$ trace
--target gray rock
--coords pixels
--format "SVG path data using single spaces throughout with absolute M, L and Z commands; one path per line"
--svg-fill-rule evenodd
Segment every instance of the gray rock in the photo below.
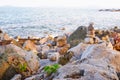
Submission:
M 99 44 L 94 44 L 90 45 L 82 44 L 82 43 L 80 44 L 74 48 L 75 50 L 78 49 L 79 53 L 76 51 L 76 52 L 75 55 L 79 56 L 80 55 L 82 56 L 76 59 L 77 60 L 72 61 L 69 63 L 58 69 L 58 72 L 55 74 L 59 74 L 52 79 L 54 80 L 62 80 L 67 79 L 74 80 L 78 79 L 79 80 L 119 80 L 118 77 L 117 73 L 120 72 L 120 66 L 119 62 L 120 58 L 120 52 L 118 52 L 109 47 L 105 46 L 107 45 L 103 43 Z M 73 48 L 70 50 L 73 51 L 75 52 L 74 50 L 72 50 Z M 78 54 L 76 54 L 77 52 Z
M 74 47 L 75 46 L 82 41 L 84 41 L 84 39 L 86 36 L 87 32 L 87 28 L 85 26 L 81 26 L 79 27 L 70 35 L 68 39 L 68 43 L 70 43 L 71 47 Z

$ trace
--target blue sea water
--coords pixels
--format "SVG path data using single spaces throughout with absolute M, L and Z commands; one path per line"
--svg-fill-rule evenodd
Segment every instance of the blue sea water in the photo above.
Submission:
M 78 27 L 82 25 L 88 26 L 90 22 L 94 22 L 95 24 L 95 28 L 104 29 L 110 28 L 116 26 L 120 26 L 120 12 L 100 12 L 96 9 L 88 9 L 70 8 L 28 8 L 10 7 L 0 7 L 0 28 L 2 29 L 10 35 L 14 37 L 19 35 L 20 36 L 24 37 L 31 36 L 41 37 L 45 36 L 49 34 L 55 35 L 59 35 L 63 34 L 67 32 L 72 32 Z M 64 26 L 65 30 L 64 31 L 59 28 L 63 28 Z

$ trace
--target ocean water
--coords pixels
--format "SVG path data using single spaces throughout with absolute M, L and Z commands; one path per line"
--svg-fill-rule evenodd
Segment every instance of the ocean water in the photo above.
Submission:
M 99 12 L 98 9 L 88 9 L 70 8 L 27 8 L 9 7 L 0 7 L 0 28 L 4 30 L 4 32 L 5 32 L 14 37 L 20 35 L 18 36 L 25 37 L 31 36 L 40 37 L 46 36 L 49 34 L 56 35 L 60 35 L 65 33 L 69 33 L 73 32 L 76 28 L 82 25 L 88 26 L 90 22 L 94 22 L 94 27 L 98 29 L 107 29 L 116 26 L 120 27 L 120 12 Z M 65 30 L 61 30 L 61 28 L 65 28 Z

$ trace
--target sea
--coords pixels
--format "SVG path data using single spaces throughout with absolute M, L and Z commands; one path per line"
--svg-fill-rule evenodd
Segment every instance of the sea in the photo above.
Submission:
M 46 36 L 51 35 L 55 36 L 64 34 L 68 33 L 68 34 L 73 32 L 74 31 L 80 26 L 87 26 L 90 24 L 88 23 L 94 22 L 94 27 L 97 29 L 107 29 L 112 28 L 116 26 L 120 27 L 120 12 L 109 12 L 101 11 L 100 13 L 99 9 L 90 9 L 72 8 L 42 8 L 20 7 L 12 7 L 9 6 L 5 7 L 0 7 L 0 29 L 1 29 L 5 32 L 9 34 L 10 36 L 14 37 L 18 36 L 25 37 L 42 37 Z

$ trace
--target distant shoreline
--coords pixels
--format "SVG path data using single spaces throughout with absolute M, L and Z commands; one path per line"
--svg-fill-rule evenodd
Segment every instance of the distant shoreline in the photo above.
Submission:
M 120 12 L 120 9 L 101 9 L 98 11 L 104 11 L 115 12 Z

